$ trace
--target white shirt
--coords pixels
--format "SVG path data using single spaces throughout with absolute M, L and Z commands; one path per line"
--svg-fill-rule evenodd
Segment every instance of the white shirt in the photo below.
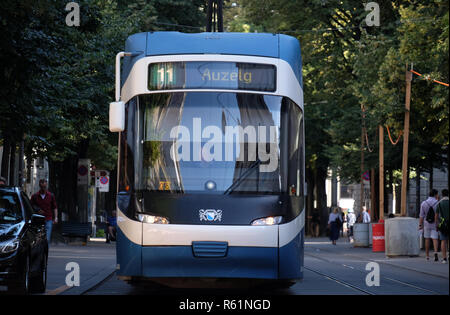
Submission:
M 363 214 L 363 223 L 370 223 L 371 221 L 371 219 L 369 213 L 366 211 L 364 211 Z
M 332 221 L 333 223 L 336 219 L 337 218 L 342 221 L 341 217 L 339 213 L 336 214 L 332 212 L 331 214 L 330 212 L 328 223 L 329 225 Z
M 348 226 L 353 226 L 355 224 L 356 220 L 356 215 L 353 213 L 348 213 L 347 218 L 347 222 Z

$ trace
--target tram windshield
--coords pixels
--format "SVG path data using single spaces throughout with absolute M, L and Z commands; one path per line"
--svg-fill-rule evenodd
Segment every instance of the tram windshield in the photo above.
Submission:
M 288 165 L 293 163 L 294 169 L 290 170 L 294 175 L 298 173 L 300 153 L 299 146 L 301 111 L 295 104 L 280 96 L 247 93 L 211 92 L 179 92 L 142 95 L 135 99 L 137 124 L 128 126 L 134 129 L 140 140 L 134 154 L 136 188 L 140 190 L 173 193 L 216 193 L 225 194 L 244 193 L 277 194 L 287 190 L 286 174 Z

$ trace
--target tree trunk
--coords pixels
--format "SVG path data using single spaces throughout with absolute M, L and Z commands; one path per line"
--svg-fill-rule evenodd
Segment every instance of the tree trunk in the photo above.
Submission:
M 420 191 L 420 186 L 421 182 L 420 175 L 420 171 L 418 168 L 416 171 L 416 206 L 415 217 L 418 218 L 420 213 L 421 196 Z
M 117 181 L 117 166 L 115 169 L 110 171 L 110 177 L 109 192 L 105 194 L 105 210 L 107 210 L 108 214 L 110 214 L 112 210 L 116 210 L 116 201 Z
M 401 185 L 396 185 L 394 186 L 395 194 L 395 213 L 401 213 Z
M 78 160 L 76 156 L 71 156 L 60 162 L 50 161 L 49 160 L 51 188 L 55 194 L 58 204 L 59 214 L 60 218 L 64 212 L 69 221 L 78 221 L 77 208 L 76 210 L 77 186 L 77 175 L 76 173 Z
M 21 139 L 19 145 L 19 151 L 18 170 L 18 186 L 21 188 L 23 188 L 24 178 L 24 143 L 23 136 L 22 134 Z
M 312 216 L 314 205 L 314 178 L 312 170 L 308 167 L 306 167 L 305 170 L 305 178 L 307 186 L 307 193 L 305 201 L 306 203 L 306 216 L 305 225 L 306 231 L 305 229 L 305 234 L 311 234 L 310 227 L 310 220 Z
M 316 168 L 315 175 L 315 184 L 316 196 L 317 208 L 321 216 L 321 223 L 322 229 L 325 229 L 328 219 L 328 213 L 326 193 L 326 185 L 327 173 L 327 169 L 320 168 Z
M 429 191 L 430 193 L 433 188 L 433 184 L 434 178 L 433 179 L 434 175 L 433 168 L 432 165 L 430 169 L 429 184 Z
M 1 171 L 0 175 L 8 180 L 9 176 L 9 168 L 10 152 L 11 144 L 8 136 L 4 134 L 3 149 L 2 160 L 1 167 Z
M 394 199 L 395 193 L 395 185 L 393 175 L 393 171 L 391 168 L 389 171 L 389 193 Z M 388 213 L 389 211 L 389 207 L 392 207 L 392 214 L 395 210 L 395 205 L 391 205 L 393 204 L 391 202 L 390 206 L 388 201 Z
M 15 175 L 15 171 L 16 153 L 16 143 L 14 142 L 11 143 L 10 152 L 10 156 L 9 175 L 9 185 L 12 186 L 16 186 L 17 183 Z

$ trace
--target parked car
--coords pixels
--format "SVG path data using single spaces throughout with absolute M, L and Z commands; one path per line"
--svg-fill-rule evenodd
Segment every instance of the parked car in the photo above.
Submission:
M 14 293 L 25 294 L 36 292 L 41 293 L 45 292 L 47 276 L 48 242 L 47 243 L 45 228 L 45 217 L 35 213 L 26 194 L 17 187 L 0 186 L 0 285 L 8 285 L 8 290 Z

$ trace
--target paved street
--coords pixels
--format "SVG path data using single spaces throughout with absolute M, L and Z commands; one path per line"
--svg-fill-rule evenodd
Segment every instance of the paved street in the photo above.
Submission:
M 449 270 L 448 265 L 425 260 L 423 251 L 419 257 L 408 257 L 388 258 L 382 253 L 373 253 L 370 248 L 355 248 L 344 239 L 339 240 L 337 246 L 332 246 L 325 237 L 317 239 L 307 239 L 305 245 L 305 269 L 303 281 L 288 289 L 254 289 L 250 292 L 257 294 L 312 295 L 326 295 L 330 294 L 349 295 L 382 294 L 382 295 L 403 294 L 424 295 L 449 294 Z M 188 295 L 212 295 L 219 294 L 248 295 L 249 291 L 245 289 L 184 289 L 140 287 L 134 287 L 117 278 L 114 272 L 116 263 L 115 252 L 115 244 L 106 244 L 102 241 L 90 241 L 87 246 L 57 244 L 50 248 L 48 271 L 47 295 L 77 295 L 81 294 L 92 295 L 102 294 L 121 295 L 139 294 Z M 66 265 L 71 262 L 76 262 L 80 267 L 80 287 L 67 287 L 65 283 L 66 276 L 70 271 L 66 271 Z M 368 262 L 377 262 L 380 267 L 380 286 L 374 286 L 368 287 L 365 280 L 368 273 L 365 268 Z
M 85 291 L 104 279 L 114 271 L 116 265 L 115 244 L 106 244 L 103 242 L 90 241 L 87 246 L 79 245 L 68 245 L 60 243 L 51 245 L 49 250 L 48 267 L 47 286 L 46 295 L 73 294 L 81 294 Z M 73 270 L 66 271 L 67 264 L 73 262 L 79 264 L 80 276 L 80 287 L 70 287 L 66 286 L 66 276 Z M 5 292 L 6 288 L 0 285 L 0 294 Z
M 388 258 L 382 253 L 373 253 L 370 248 L 354 248 L 344 239 L 340 239 L 337 246 L 332 246 L 325 238 L 319 239 L 307 239 L 305 250 L 305 271 L 303 281 L 286 290 L 262 290 L 253 292 L 260 293 L 298 295 L 311 294 L 315 295 L 330 294 L 382 294 L 386 295 L 395 294 L 416 294 L 420 295 L 449 294 L 449 272 L 448 265 L 425 260 L 422 253 L 420 257 L 410 257 Z M 204 295 L 217 294 L 248 294 L 248 290 L 216 289 L 154 289 L 134 287 L 118 279 L 115 275 L 111 275 L 105 282 L 85 294 L 167 294 L 171 295 L 184 294 Z M 371 261 L 379 263 L 380 269 L 380 286 L 367 287 L 365 279 L 369 271 L 365 270 L 366 264 Z

